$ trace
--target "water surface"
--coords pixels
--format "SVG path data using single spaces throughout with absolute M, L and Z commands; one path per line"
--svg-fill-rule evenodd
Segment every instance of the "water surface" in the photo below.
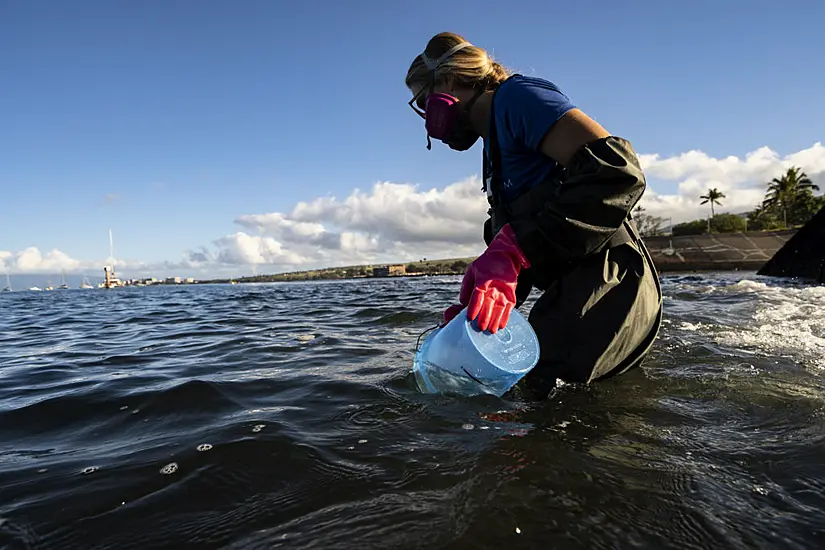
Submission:
M 414 341 L 458 294 L 459 277 L 256 285 L 166 287 L 0 294 L 0 547 L 5 548 L 589 548 L 813 548 L 825 545 L 825 287 L 798 286 L 745 273 L 663 277 L 666 315 L 661 335 L 643 368 L 593 386 L 560 385 L 544 403 L 528 403 L 518 396 L 455 398 L 420 395 L 410 373 Z

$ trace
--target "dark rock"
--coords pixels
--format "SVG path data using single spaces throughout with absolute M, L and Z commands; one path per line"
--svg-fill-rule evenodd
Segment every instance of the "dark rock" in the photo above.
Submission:
M 781 277 L 790 277 L 815 281 L 821 283 L 825 282 L 825 206 L 805 225 L 799 229 L 793 237 L 789 239 L 757 273 L 761 275 Z

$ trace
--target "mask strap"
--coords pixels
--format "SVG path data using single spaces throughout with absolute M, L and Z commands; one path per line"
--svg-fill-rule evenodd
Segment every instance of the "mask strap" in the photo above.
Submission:
M 434 71 L 438 66 L 458 51 L 467 47 L 472 46 L 472 44 L 468 42 L 462 42 L 453 47 L 443 54 L 437 59 L 433 60 L 426 55 L 423 51 L 421 55 L 422 60 L 430 71 Z
M 474 104 L 478 99 L 486 91 L 482 88 L 478 88 L 480 89 L 477 89 L 473 96 L 466 104 L 464 108 L 468 112 Z

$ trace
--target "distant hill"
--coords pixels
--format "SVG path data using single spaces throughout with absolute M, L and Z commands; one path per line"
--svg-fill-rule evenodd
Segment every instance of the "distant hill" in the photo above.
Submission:
M 458 258 L 427 260 L 406 263 L 357 265 L 289 272 L 275 274 L 250 276 L 232 279 L 239 283 L 332 280 L 366 278 L 372 278 L 386 276 L 376 274 L 391 270 L 390 277 L 398 276 L 453 275 L 463 275 L 469 265 L 476 257 L 466 258 Z M 214 283 L 229 282 L 229 279 L 199 281 L 205 283 Z

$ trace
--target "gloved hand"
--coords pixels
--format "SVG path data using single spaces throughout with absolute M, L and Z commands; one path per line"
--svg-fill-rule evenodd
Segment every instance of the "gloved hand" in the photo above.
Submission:
M 519 246 L 512 228 L 506 223 L 495 237 L 482 255 L 469 266 L 463 279 L 459 297 L 460 305 L 450 306 L 444 313 L 444 325 L 453 319 L 463 308 L 467 306 L 467 317 L 472 321 L 477 319 L 478 326 L 482 331 L 489 330 L 492 334 L 505 327 L 509 320 L 510 314 L 516 303 L 516 289 L 520 271 L 531 266 Z

